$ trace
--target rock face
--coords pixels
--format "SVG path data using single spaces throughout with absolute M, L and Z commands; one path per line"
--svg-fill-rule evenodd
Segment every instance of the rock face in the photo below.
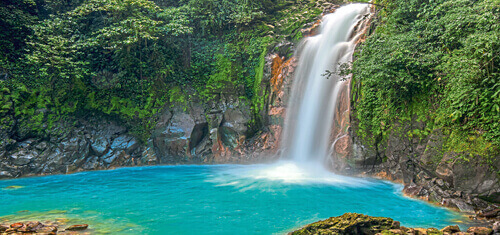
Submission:
M 352 116 L 350 134 L 353 145 L 350 153 L 343 159 L 337 159 L 339 164 L 336 170 L 340 172 L 354 174 L 364 174 L 399 182 L 405 185 L 404 192 L 409 195 L 467 212 L 478 212 L 478 217 L 483 217 L 489 219 L 499 218 L 499 211 L 498 206 L 487 202 L 483 199 L 498 203 L 500 192 L 500 179 L 488 165 L 481 162 L 476 158 L 470 158 L 467 153 L 454 153 L 443 151 L 444 134 L 438 129 L 425 138 L 415 137 L 408 137 L 407 133 L 413 128 L 421 127 L 426 124 L 415 120 L 408 124 L 395 123 L 396 127 L 385 140 L 371 146 L 356 135 L 357 122 Z M 493 164 L 500 167 L 500 157 L 496 157 Z
M 113 167 L 164 164 L 184 164 L 226 162 L 238 162 L 241 154 L 236 150 L 245 144 L 247 137 L 252 134 L 250 121 L 251 117 L 250 108 L 244 104 L 233 102 L 219 106 L 215 109 L 207 109 L 198 104 L 190 106 L 187 110 L 166 108 L 158 117 L 158 122 L 149 139 L 144 144 L 131 134 L 130 130 L 116 122 L 91 117 L 75 121 L 76 125 L 69 125 L 65 123 L 59 123 L 57 127 L 63 134 L 55 134 L 47 138 L 14 139 L 0 151 L 0 178 L 8 178 L 35 175 L 41 175 L 63 173 L 69 173 L 78 171 L 108 169 Z
M 10 125 L 22 120 L 3 118 L 9 125 L 0 125 L 0 179 L 36 175 L 63 174 L 81 171 L 110 169 L 115 167 L 148 165 L 171 164 L 246 163 L 276 158 L 283 124 L 288 91 L 296 64 L 294 58 L 285 58 L 295 48 L 291 42 L 282 42 L 265 57 L 264 74 L 257 90 L 258 107 L 251 107 L 250 102 L 239 98 L 243 94 L 236 94 L 231 87 L 221 90 L 211 101 L 203 102 L 194 98 L 183 104 L 170 103 L 165 105 L 164 109 L 151 119 L 151 123 L 156 123 L 146 141 L 141 141 L 132 134 L 130 128 L 108 116 L 95 117 L 90 114 L 86 116 L 56 123 L 48 136 L 37 136 L 21 125 Z

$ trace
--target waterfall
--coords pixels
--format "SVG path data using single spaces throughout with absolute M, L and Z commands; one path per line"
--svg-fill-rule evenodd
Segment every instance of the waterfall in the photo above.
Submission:
M 305 38 L 301 44 L 297 54 L 299 61 L 292 87 L 292 91 L 286 117 L 283 144 L 283 156 L 299 163 L 317 163 L 323 165 L 327 158 L 332 137 L 335 112 L 338 101 L 339 92 L 346 83 L 337 74 L 340 65 L 351 60 L 355 45 L 361 33 L 356 34 L 356 27 L 365 15 L 369 13 L 369 6 L 365 4 L 350 4 L 337 9 L 335 13 L 323 17 L 319 35 Z M 331 76 L 325 75 L 327 71 L 331 71 Z

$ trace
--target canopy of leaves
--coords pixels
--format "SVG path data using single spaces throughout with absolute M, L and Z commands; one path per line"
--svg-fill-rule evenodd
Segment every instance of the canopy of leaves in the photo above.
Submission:
M 319 11 L 314 1 L 304 0 L 183 0 L 179 1 L 165 0 L 5 0 L 0 7 L 0 74 L 0 88 L 8 91 L 0 101 L 3 113 L 29 124 L 32 131 L 41 134 L 48 129 L 46 124 L 67 116 L 92 114 L 112 116 L 139 129 L 144 135 L 153 124 L 151 117 L 168 102 L 185 101 L 190 94 L 207 100 L 229 90 L 243 100 L 250 101 L 259 86 L 255 86 L 256 70 L 262 63 L 262 54 L 272 43 L 276 43 L 291 32 L 299 32 L 303 24 L 319 16 Z M 271 23 L 301 14 L 300 20 L 288 21 L 275 29 L 286 28 L 286 32 L 273 32 Z
M 362 130 L 375 136 L 385 136 L 391 128 L 388 124 L 396 120 L 411 120 L 416 114 L 433 128 L 441 128 L 454 136 L 460 136 L 465 143 L 471 139 L 482 139 L 489 146 L 477 152 L 473 143 L 467 148 L 461 148 L 457 145 L 449 147 L 454 151 L 466 151 L 483 155 L 498 154 L 500 144 L 500 2 L 496 0 L 385 0 L 378 3 L 386 7 L 380 11 L 377 21 L 378 27 L 362 47 L 353 66 L 355 99 L 357 104 L 355 108 Z

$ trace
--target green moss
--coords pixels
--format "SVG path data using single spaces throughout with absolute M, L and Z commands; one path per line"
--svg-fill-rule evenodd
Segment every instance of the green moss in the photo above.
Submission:
M 332 217 L 328 219 L 321 221 L 316 222 L 308 225 L 303 228 L 293 232 L 291 234 L 295 235 L 308 234 L 346 234 L 354 234 L 358 231 L 363 231 L 367 234 L 375 234 L 382 231 L 394 228 L 393 225 L 393 221 L 391 218 L 379 217 L 373 217 L 361 214 L 353 213 L 347 213 L 343 215 L 338 217 Z
M 265 100 L 265 95 L 261 89 L 261 85 L 263 77 L 265 62 L 265 57 L 267 53 L 267 49 L 264 49 L 261 53 L 259 57 L 259 61 L 258 65 L 255 69 L 255 78 L 253 86 L 253 93 L 254 95 L 252 99 L 252 105 L 253 111 L 255 115 L 259 115 L 259 113 L 263 108 L 264 110 Z

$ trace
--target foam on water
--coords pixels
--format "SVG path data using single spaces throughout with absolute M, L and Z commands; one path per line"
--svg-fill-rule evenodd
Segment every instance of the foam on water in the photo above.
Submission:
M 295 161 L 284 160 L 271 164 L 259 164 L 236 167 L 221 172 L 218 178 L 221 182 L 230 181 L 222 184 L 227 185 L 236 185 L 240 183 L 251 181 L 276 181 L 287 184 L 327 184 L 339 186 L 362 187 L 374 184 L 374 181 L 369 179 L 359 178 L 344 176 L 335 174 L 325 169 L 323 165 L 316 162 L 306 162 L 300 163 Z

